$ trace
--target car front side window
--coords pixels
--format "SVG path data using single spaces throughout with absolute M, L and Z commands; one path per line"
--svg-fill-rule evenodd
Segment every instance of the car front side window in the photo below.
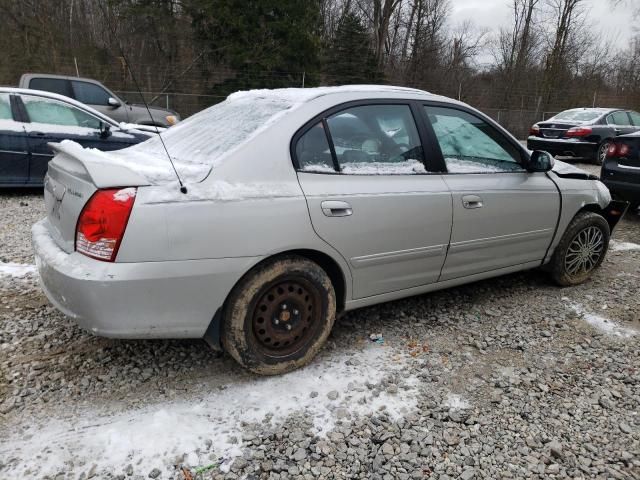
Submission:
M 75 97 L 76 100 L 89 105 L 96 105 L 107 106 L 109 105 L 108 100 L 111 95 L 105 90 L 99 86 L 94 84 L 82 81 L 72 81 L 72 85 Z
M 634 111 L 630 111 L 629 113 L 633 126 L 637 126 L 640 127 L 640 115 L 639 113 Z
M 13 120 L 10 98 L 9 94 L 0 94 L 0 120 Z
M 516 148 L 505 136 L 492 126 L 483 120 L 469 113 L 452 108 L 425 106 L 425 110 L 433 129 L 443 155 L 449 173 L 483 173 L 516 172 L 524 171 L 520 164 L 520 153 Z
M 22 98 L 30 123 L 37 123 L 73 127 L 78 127 L 99 130 L 101 126 L 101 121 L 97 118 L 75 107 L 53 99 L 42 97 L 27 95 L 23 95 Z

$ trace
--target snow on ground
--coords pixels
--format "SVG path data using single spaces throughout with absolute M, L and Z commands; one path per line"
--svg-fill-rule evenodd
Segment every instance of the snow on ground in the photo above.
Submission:
M 631 338 L 639 333 L 637 330 L 619 325 L 614 321 L 605 317 L 589 311 L 581 304 L 572 302 L 567 297 L 563 297 L 562 300 L 566 302 L 568 307 L 581 317 L 588 324 L 606 334 L 623 338 Z
M 31 264 L 24 264 L 8 262 L 9 263 L 0 262 L 0 277 L 4 276 L 17 277 L 23 277 L 32 274 L 36 273 L 36 266 Z
M 626 242 L 610 241 L 610 250 L 615 252 L 626 251 L 640 251 L 640 244 L 630 242 Z
M 70 418 L 52 416 L 46 425 L 29 425 L 16 429 L 3 442 L 8 451 L 0 449 L 0 457 L 9 460 L 10 473 L 21 474 L 27 467 L 39 476 L 54 475 L 79 458 L 88 459 L 88 465 L 97 465 L 97 471 L 104 469 L 120 472 L 130 462 L 143 471 L 186 454 L 191 462 L 212 463 L 204 458 L 198 460 L 196 451 L 203 448 L 208 441 L 212 442 L 212 450 L 228 464 L 241 453 L 241 424 L 261 423 L 261 430 L 266 430 L 266 425 L 280 421 L 297 412 L 302 412 L 313 421 L 315 433 L 322 436 L 334 428 L 336 420 L 342 416 L 363 415 L 384 409 L 395 419 L 416 409 L 418 379 L 406 375 L 408 357 L 389 347 L 371 344 L 358 353 L 315 362 L 303 369 L 278 377 L 260 377 L 237 383 L 232 383 L 198 400 L 165 403 L 107 416 L 98 411 L 88 410 Z M 396 392 L 383 390 L 376 396 L 366 384 L 378 384 L 384 375 L 403 379 Z M 457 396 L 450 396 L 449 405 L 454 409 L 466 408 L 466 402 Z
M 452 410 L 461 410 L 468 409 L 470 406 L 469 402 L 461 396 L 456 394 L 448 394 L 445 401 L 445 405 Z

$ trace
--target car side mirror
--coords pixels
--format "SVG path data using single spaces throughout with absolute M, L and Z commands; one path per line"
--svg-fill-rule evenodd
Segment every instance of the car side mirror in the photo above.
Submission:
M 103 138 L 107 138 L 111 136 L 111 127 L 110 125 L 103 122 L 101 122 L 100 125 L 100 137 Z
M 527 161 L 525 167 L 527 171 L 532 172 L 548 172 L 553 168 L 555 161 L 554 157 L 549 153 L 545 151 L 537 151 L 539 150 L 533 152 Z
M 109 106 L 116 108 L 120 106 L 121 106 L 121 102 L 116 99 L 112 97 L 109 97 L 107 101 Z

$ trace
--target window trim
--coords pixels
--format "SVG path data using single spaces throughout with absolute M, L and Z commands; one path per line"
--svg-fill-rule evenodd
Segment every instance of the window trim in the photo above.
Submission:
M 410 109 L 421 144 L 423 151 L 423 159 L 422 163 L 425 168 L 426 173 L 401 174 L 378 174 L 370 173 L 356 174 L 360 176 L 372 176 L 381 177 L 387 175 L 399 176 L 430 175 L 437 175 L 441 172 L 431 170 L 430 165 L 433 159 L 437 162 L 433 145 L 426 142 L 428 136 L 424 130 L 423 120 L 418 109 L 419 100 L 403 99 L 361 99 L 342 103 L 325 110 L 304 123 L 293 135 L 289 147 L 292 163 L 296 172 L 321 175 L 355 175 L 341 173 L 339 164 L 329 129 L 326 121 L 328 117 L 350 108 L 366 106 L 393 105 L 406 106 Z M 297 157 L 296 148 L 298 141 L 312 128 L 321 122 L 331 151 L 335 172 L 317 172 L 301 170 Z
M 421 101 L 421 113 L 423 116 L 431 139 L 431 143 L 437 151 L 438 157 L 443 167 L 441 174 L 452 175 L 476 175 L 517 174 L 528 173 L 523 164 L 523 160 L 530 155 L 519 142 L 514 140 L 513 136 L 503 127 L 495 121 L 483 113 L 471 108 L 461 105 L 438 101 Z M 523 170 L 517 171 L 493 172 L 449 172 L 446 166 L 446 162 L 442 153 L 438 139 L 424 107 L 436 107 L 460 111 L 480 119 L 488 124 L 505 137 L 509 144 L 511 144 L 520 155 L 520 159 L 517 163 Z

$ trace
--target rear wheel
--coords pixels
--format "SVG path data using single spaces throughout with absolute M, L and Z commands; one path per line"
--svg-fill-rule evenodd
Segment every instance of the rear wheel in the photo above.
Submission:
M 611 140 L 607 139 L 600 143 L 593 162 L 597 165 L 602 165 L 606 159 L 608 150 L 611 144 Z
M 555 281 L 562 286 L 577 285 L 587 280 L 591 275 L 602 263 L 608 250 L 610 231 L 607 221 L 600 215 L 590 212 L 582 212 L 575 217 L 570 224 L 557 247 L 550 263 L 551 274 Z
M 325 342 L 335 321 L 336 303 L 334 288 L 327 274 L 320 266 L 305 258 L 296 256 L 287 256 L 262 264 L 245 276 L 233 290 L 225 307 L 222 332 L 222 342 L 226 351 L 243 366 L 256 373 L 267 375 L 282 374 L 305 365 L 313 359 Z

